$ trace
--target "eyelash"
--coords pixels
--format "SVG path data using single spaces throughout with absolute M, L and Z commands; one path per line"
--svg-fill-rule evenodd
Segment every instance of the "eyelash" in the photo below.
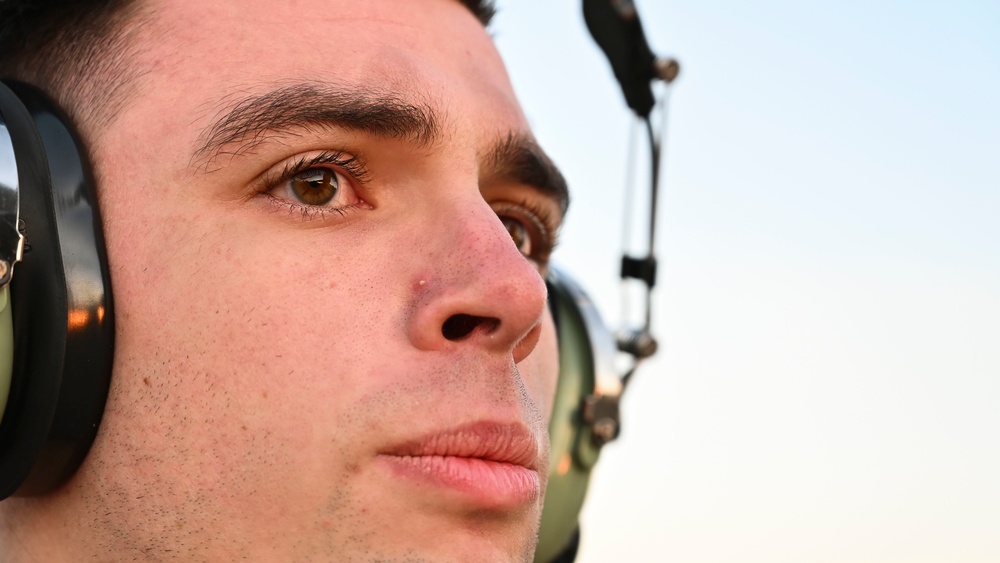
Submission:
M 509 216 L 505 211 L 516 210 L 534 219 L 541 228 L 539 249 L 532 248 L 531 254 L 528 258 L 540 264 L 546 264 L 558 244 L 558 226 L 550 212 L 537 204 L 525 199 L 519 203 L 507 202 L 501 202 L 496 206 L 495 211 L 499 217 Z M 517 217 L 511 217 L 519 220 Z
M 363 187 L 370 179 L 370 171 L 362 158 L 356 155 L 350 156 L 341 150 L 328 150 L 313 156 L 303 157 L 287 163 L 281 171 L 264 177 L 258 194 L 267 197 L 272 205 L 279 206 L 291 213 L 298 213 L 303 220 L 322 219 L 333 214 L 343 216 L 356 207 L 356 204 L 339 207 L 322 207 L 299 203 L 274 196 L 270 193 L 286 182 L 290 181 L 298 174 L 312 169 L 325 168 L 329 169 L 334 173 L 346 175 L 352 181 Z M 495 211 L 499 217 L 510 216 L 513 220 L 525 220 L 504 212 L 515 211 L 527 216 L 527 220 L 535 224 L 527 227 L 540 227 L 538 248 L 532 248 L 531 254 L 528 258 L 541 264 L 547 263 L 551 254 L 558 244 L 558 225 L 548 210 L 527 199 L 517 202 L 497 202 Z M 353 185 L 350 189 L 357 191 Z
M 286 163 L 282 171 L 265 176 L 257 193 L 269 199 L 271 204 L 285 209 L 290 213 L 299 214 L 303 220 L 321 219 L 334 214 L 342 216 L 357 206 L 355 204 L 338 207 L 322 207 L 299 203 L 274 196 L 271 192 L 300 173 L 314 169 L 325 168 L 338 175 L 345 176 L 354 183 L 362 186 L 370 180 L 370 173 L 363 159 L 358 155 L 350 156 L 341 150 L 328 150 L 313 156 L 303 157 Z M 356 191 L 355 186 L 351 185 L 349 189 Z

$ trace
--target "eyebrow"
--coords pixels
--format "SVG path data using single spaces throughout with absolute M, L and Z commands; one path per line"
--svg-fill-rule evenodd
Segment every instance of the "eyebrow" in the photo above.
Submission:
M 340 89 L 324 85 L 308 84 L 296 84 L 261 94 L 242 98 L 219 111 L 222 115 L 207 128 L 202 136 L 205 140 L 194 153 L 194 162 L 201 162 L 207 170 L 212 161 L 222 155 L 236 156 L 250 152 L 268 139 L 268 134 L 302 129 L 309 130 L 319 127 L 332 126 L 361 131 L 378 137 L 409 139 L 425 146 L 438 137 L 438 119 L 430 107 L 412 104 L 390 94 L 363 90 Z M 225 148 L 237 145 L 231 152 Z
M 533 138 L 526 135 L 512 133 L 495 143 L 486 158 L 486 177 L 490 180 L 508 180 L 533 186 L 547 196 L 554 198 L 558 203 L 564 217 L 570 201 L 568 186 L 562 174 Z
M 205 129 L 201 146 L 195 150 L 193 160 L 208 170 L 215 159 L 223 155 L 237 156 L 251 152 L 269 138 L 269 134 L 286 134 L 297 129 L 308 130 L 325 127 L 337 127 L 356 130 L 380 137 L 412 140 L 421 145 L 429 145 L 440 136 L 439 120 L 430 106 L 412 104 L 394 95 L 367 90 L 339 88 L 316 84 L 295 84 L 257 95 L 246 96 L 219 109 L 221 116 Z M 490 180 L 507 180 L 530 185 L 557 201 L 564 216 L 569 204 L 569 194 L 565 179 L 534 139 L 527 135 L 512 133 L 496 142 L 487 153 L 485 177 Z

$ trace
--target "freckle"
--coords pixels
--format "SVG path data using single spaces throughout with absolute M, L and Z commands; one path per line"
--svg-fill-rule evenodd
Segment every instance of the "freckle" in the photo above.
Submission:
M 143 380 L 143 382 L 147 387 L 152 385 L 151 384 L 150 381 L 148 377 L 144 377 Z
M 267 399 L 268 397 L 268 393 L 266 390 L 262 392 L 262 398 Z

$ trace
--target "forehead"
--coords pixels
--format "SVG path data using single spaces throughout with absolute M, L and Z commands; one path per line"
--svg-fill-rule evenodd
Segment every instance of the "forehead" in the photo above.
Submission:
M 259 0 L 229 0 L 210 2 L 159 1 L 148 2 L 147 21 L 151 41 L 139 58 L 145 75 L 147 108 L 169 106 L 172 112 L 185 111 L 191 116 L 183 126 L 204 125 L 235 100 L 303 82 L 328 83 L 349 90 L 364 89 L 380 95 L 389 95 L 432 108 L 446 130 L 491 128 L 527 130 L 501 60 L 484 28 L 466 8 L 454 0 L 390 1 L 302 0 L 277 3 Z M 181 131 L 162 130 L 157 133 L 176 137 Z M 156 127 L 166 129 L 171 125 L 162 121 Z

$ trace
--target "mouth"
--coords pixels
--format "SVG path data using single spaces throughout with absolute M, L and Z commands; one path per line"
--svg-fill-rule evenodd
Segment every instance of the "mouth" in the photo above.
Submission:
M 524 425 L 477 422 L 424 436 L 379 452 L 379 457 L 397 477 L 416 486 L 438 493 L 452 495 L 461 502 L 482 509 L 508 510 L 521 508 L 539 500 L 541 485 L 538 469 L 539 449 L 535 436 Z

